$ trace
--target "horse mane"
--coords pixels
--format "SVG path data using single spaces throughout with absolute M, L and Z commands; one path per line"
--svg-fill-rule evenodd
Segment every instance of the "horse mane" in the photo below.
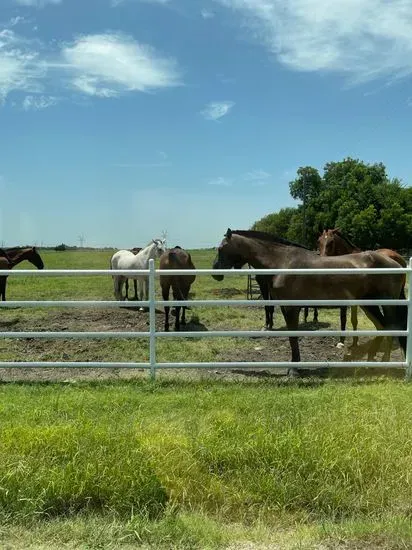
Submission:
M 343 235 L 339 229 L 335 229 L 334 231 L 333 229 L 334 234 L 338 235 L 341 239 L 345 241 L 349 246 L 355 249 L 360 249 L 345 235 Z
M 312 250 L 311 249 L 303 245 L 283 238 L 269 233 L 259 231 L 251 230 L 233 230 L 232 233 L 249 238 L 252 238 L 274 243 L 280 244 L 288 246 L 292 246 L 308 250 Z

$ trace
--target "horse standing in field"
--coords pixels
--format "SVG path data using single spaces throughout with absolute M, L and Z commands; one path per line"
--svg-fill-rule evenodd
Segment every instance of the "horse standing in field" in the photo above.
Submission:
M 135 255 L 131 250 L 120 250 L 113 255 L 110 262 L 110 268 L 118 270 L 144 270 L 148 269 L 149 259 L 155 259 L 161 256 L 164 251 L 164 240 L 158 239 L 154 239 L 148 245 Z M 148 300 L 148 277 L 144 275 L 133 275 L 129 277 L 125 275 L 113 275 L 114 287 L 114 293 L 117 300 L 124 300 L 122 291 L 124 283 L 128 279 L 137 280 L 139 287 L 139 300 Z
M 322 256 L 281 238 L 261 232 L 228 229 L 224 238 L 218 248 L 218 252 L 213 265 L 214 269 L 242 268 L 247 262 L 256 269 L 263 268 L 283 268 L 287 269 L 300 268 L 400 268 L 399 264 L 390 258 L 379 253 L 371 251 L 331 257 Z M 311 275 L 285 274 L 273 275 L 269 293 L 273 299 L 317 300 L 322 299 L 396 299 L 404 297 L 404 275 L 400 273 L 378 275 L 363 273 L 330 275 L 326 273 Z M 377 329 L 405 330 L 407 323 L 407 308 L 403 306 L 383 306 L 381 311 L 379 307 L 368 305 L 362 307 L 368 317 L 375 325 Z M 301 308 L 297 306 L 282 306 L 282 311 L 288 330 L 293 331 L 298 330 L 299 313 Z M 298 336 L 289 337 L 293 363 L 300 363 L 300 354 Z M 373 358 L 380 343 L 377 339 L 371 344 L 368 356 Z M 406 354 L 406 336 L 401 336 L 398 341 Z M 301 375 L 298 368 L 290 368 L 288 374 Z M 224 275 L 213 275 L 214 280 L 223 281 Z
M 362 250 L 354 245 L 347 236 L 343 235 L 339 228 L 330 229 L 324 230 L 318 239 L 319 252 L 321 256 L 338 256 L 348 254 L 358 253 Z M 384 248 L 376 250 L 376 252 L 390 258 L 398 263 L 402 267 L 406 267 L 407 263 L 403 257 L 397 252 L 393 250 Z M 357 330 L 358 324 L 358 306 L 351 306 L 351 323 L 354 330 Z M 347 313 L 347 307 L 345 306 L 340 308 L 341 331 L 346 329 Z M 358 337 L 353 337 L 353 346 L 357 346 L 358 342 Z M 406 275 L 403 273 L 403 293 L 406 280 Z M 344 344 L 345 337 L 341 335 L 339 343 Z M 387 348 L 386 354 L 390 353 L 390 347 Z
M 160 275 L 160 283 L 162 291 L 162 296 L 164 301 L 169 300 L 170 287 L 172 289 L 174 300 L 187 300 L 191 286 L 195 280 L 196 275 Z M 190 253 L 178 246 L 164 252 L 160 258 L 159 269 L 195 269 Z M 175 311 L 175 330 L 180 331 L 180 325 L 186 325 L 185 313 L 187 308 L 186 306 L 176 306 Z M 165 321 L 164 330 L 169 331 L 169 306 L 165 306 Z M 182 309 L 182 316 L 180 321 L 180 313 Z
M 44 264 L 42 259 L 35 247 L 30 247 L 26 248 L 14 247 L 16 248 L 0 249 L 0 269 L 7 270 L 13 268 L 20 263 L 26 260 L 30 262 L 39 269 L 44 269 Z M 0 276 L 0 297 L 2 301 L 6 301 L 6 288 L 7 276 Z
M 125 297 L 127 301 L 128 299 L 129 281 L 130 280 L 126 279 L 125 284 Z M 134 300 L 138 300 L 137 287 L 137 282 L 134 278 L 133 282 L 134 284 L 134 294 L 135 292 Z M 140 247 L 135 247 L 130 250 L 135 255 L 143 249 Z

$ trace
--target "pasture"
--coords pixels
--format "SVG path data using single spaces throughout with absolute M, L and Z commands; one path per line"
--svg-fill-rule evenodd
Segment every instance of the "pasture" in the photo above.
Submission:
M 412 533 L 410 522 L 412 473 L 410 408 L 412 387 L 389 376 L 292 380 L 259 370 L 237 371 L 159 371 L 156 384 L 149 382 L 147 372 L 111 370 L 3 369 L 0 406 L 0 539 L 4 547 L 91 548 L 145 547 L 166 548 L 410 548 Z M 1 330 L 147 330 L 148 314 L 126 308 L 117 310 L 45 309 L 14 309 L 1 311 Z M 22 341 L 6 339 L 0 342 L 1 360 L 147 360 L 148 344 L 145 340 L 60 340 Z M 158 358 L 162 361 L 210 361 L 290 359 L 288 339 L 176 339 L 158 341 Z M 113 299 L 113 284 L 109 276 L 71 278 L 9 277 L 7 299 Z M 218 308 L 192 308 L 188 313 L 188 330 L 231 329 L 261 329 L 264 318 L 263 308 Z M 107 268 L 111 251 L 41 252 L 46 268 Z M 191 289 L 195 298 L 245 297 L 246 277 L 226 277 L 223 284 L 199 275 Z M 301 346 L 302 360 L 341 359 L 344 352 L 335 347 L 337 339 L 304 338 Z M 339 328 L 339 310 L 319 310 L 320 328 Z M 192 251 L 195 267 L 210 267 L 215 251 Z M 371 327 L 362 313 L 359 328 Z M 275 328 L 285 326 L 277 311 Z M 158 312 L 158 327 L 163 330 L 163 313 Z

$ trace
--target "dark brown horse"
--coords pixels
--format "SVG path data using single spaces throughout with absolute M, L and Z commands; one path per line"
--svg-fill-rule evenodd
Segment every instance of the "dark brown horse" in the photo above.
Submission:
M 196 275 L 180 275 L 176 276 L 170 275 L 160 275 L 160 282 L 163 300 L 169 300 L 169 296 L 170 288 L 172 288 L 173 296 L 173 300 L 187 300 L 191 286 L 195 280 Z M 159 269 L 195 269 L 190 254 L 179 246 L 175 246 L 174 248 L 166 250 L 159 259 Z M 187 307 L 176 306 L 175 311 L 175 330 L 180 331 L 180 325 L 185 325 L 186 321 L 185 314 Z M 165 306 L 165 323 L 164 327 L 165 331 L 169 331 L 169 306 Z M 180 314 L 182 308 L 182 317 L 180 321 Z
M 318 239 L 318 245 L 320 256 L 336 256 L 361 252 L 361 249 L 354 245 L 352 241 L 339 230 L 338 228 L 324 230 Z M 406 267 L 407 263 L 403 257 L 397 252 L 393 250 L 384 248 L 375 251 L 386 256 L 397 262 L 401 267 Z M 351 306 L 351 323 L 354 330 L 357 330 L 358 324 L 358 310 L 357 306 Z M 347 312 L 347 307 L 342 307 L 340 316 L 341 322 L 341 330 L 346 330 Z M 357 346 L 358 342 L 358 337 L 353 337 L 353 346 Z M 406 281 L 406 276 L 404 273 L 403 278 L 403 289 Z M 344 343 L 344 337 L 342 335 L 339 342 Z
M 35 247 L 23 248 L 16 247 L 14 248 L 0 249 L 0 269 L 12 269 L 21 262 L 26 260 L 30 262 L 39 269 L 44 269 L 44 264 L 42 259 Z M 0 296 L 3 301 L 6 301 L 6 288 L 7 276 L 2 276 L 0 279 Z
M 262 232 L 235 230 L 228 229 L 225 237 L 218 248 L 218 253 L 213 265 L 214 269 L 242 268 L 247 262 L 256 269 L 263 268 L 321 268 L 325 269 L 338 268 L 400 268 L 399 263 L 377 252 L 364 252 L 342 256 L 324 257 L 291 242 Z M 330 275 L 324 273 L 313 275 L 285 274 L 273 275 L 270 293 L 273 299 L 297 300 L 340 299 L 383 299 L 404 297 L 403 286 L 403 274 L 386 274 L 379 276 L 375 274 L 346 274 Z M 362 308 L 378 329 L 406 330 L 407 321 L 407 308 L 403 306 L 383 306 L 381 311 L 378 306 L 362 306 Z M 298 325 L 300 306 L 283 306 L 282 310 L 288 330 L 294 331 L 298 329 Z M 295 336 L 289 337 L 292 355 L 292 362 L 300 362 L 299 339 Z M 402 349 L 406 353 L 406 337 L 399 338 Z M 223 275 L 213 275 L 216 280 L 223 281 Z M 290 369 L 290 374 L 300 374 L 296 369 Z
M 135 297 L 134 295 L 134 300 L 138 300 L 137 287 L 137 280 L 133 278 Z M 130 280 L 126 279 L 125 284 L 125 297 L 127 301 L 128 299 L 129 281 Z M 129 250 L 135 255 L 142 250 L 142 248 L 140 247 L 135 247 Z

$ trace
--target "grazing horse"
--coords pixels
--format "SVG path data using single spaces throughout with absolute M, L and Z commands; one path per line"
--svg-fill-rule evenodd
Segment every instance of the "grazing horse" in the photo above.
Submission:
M 148 269 L 149 260 L 160 257 L 164 251 L 164 240 L 158 239 L 153 239 L 148 245 L 135 255 L 131 250 L 121 250 L 117 252 L 112 256 L 110 264 L 110 269 L 127 270 L 139 270 Z M 122 292 L 123 285 L 128 278 L 135 280 L 139 283 L 139 290 L 140 300 L 148 300 L 148 278 L 143 275 L 137 275 L 129 277 L 122 275 L 113 275 L 114 285 L 114 293 L 117 300 L 124 300 Z
M 0 269 L 11 269 L 20 263 L 26 260 L 30 262 L 39 269 L 44 269 L 44 264 L 42 259 L 35 247 L 24 248 L 14 247 L 16 248 L 0 249 Z M 6 288 L 7 276 L 0 276 L 0 297 L 2 301 L 6 301 Z
M 125 284 L 125 297 L 128 301 L 129 280 L 127 279 L 126 279 Z M 134 284 L 134 294 L 135 292 L 134 300 L 138 300 L 137 287 L 137 282 L 134 278 L 133 282 Z M 140 247 L 135 247 L 130 250 L 135 255 L 143 249 Z
M 162 291 L 162 296 L 164 301 L 169 300 L 170 286 L 172 289 L 174 300 L 187 300 L 191 286 L 195 280 L 196 275 L 160 275 L 160 283 Z M 195 269 L 190 254 L 179 246 L 175 247 L 164 252 L 160 258 L 159 269 Z M 176 306 L 175 311 L 175 331 L 180 331 L 180 325 L 185 325 L 186 321 L 185 314 L 187 307 Z M 165 321 L 164 330 L 169 331 L 169 306 L 165 306 Z M 180 321 L 180 312 L 182 309 L 182 317 Z
M 397 262 L 377 252 L 362 252 L 350 255 L 327 257 L 319 255 L 287 240 L 261 232 L 228 229 L 224 239 L 219 246 L 217 255 L 213 264 L 214 269 L 242 268 L 247 262 L 256 269 L 263 268 L 281 268 L 285 269 L 300 268 L 401 268 Z M 397 299 L 404 296 L 403 287 L 404 277 L 402 273 L 376 275 L 367 273 L 330 275 L 326 273 L 311 275 L 285 274 L 273 275 L 270 293 L 273 299 L 298 300 L 339 299 Z M 378 306 L 368 306 L 362 308 L 378 329 L 406 330 L 407 321 L 407 308 L 403 306 L 383 306 L 381 311 Z M 298 329 L 300 306 L 282 306 L 282 311 L 288 330 L 293 331 Z M 300 362 L 300 355 L 298 336 L 289 337 L 293 362 Z M 406 354 L 406 337 L 402 336 L 398 341 Z M 214 280 L 223 281 L 224 275 L 213 275 Z M 289 374 L 299 375 L 299 369 L 289 369 Z M 371 349 L 370 354 L 375 355 L 375 349 Z M 377 346 L 380 342 L 375 342 L 371 348 Z
M 354 245 L 347 236 L 343 235 L 339 228 L 330 229 L 324 230 L 318 239 L 319 252 L 321 256 L 336 256 L 361 252 L 361 249 Z M 377 252 L 386 256 L 397 262 L 401 267 L 406 267 L 407 263 L 403 257 L 396 251 L 389 249 L 378 249 Z M 351 323 L 354 330 L 357 330 L 358 324 L 358 306 L 351 306 Z M 341 312 L 340 316 L 341 322 L 341 330 L 345 330 L 347 317 L 347 307 L 340 307 Z M 358 337 L 353 337 L 353 346 L 357 346 L 358 342 Z M 407 276 L 403 273 L 403 288 L 404 288 Z M 341 335 L 339 343 L 343 343 L 345 338 Z M 390 354 L 390 349 L 387 350 Z

